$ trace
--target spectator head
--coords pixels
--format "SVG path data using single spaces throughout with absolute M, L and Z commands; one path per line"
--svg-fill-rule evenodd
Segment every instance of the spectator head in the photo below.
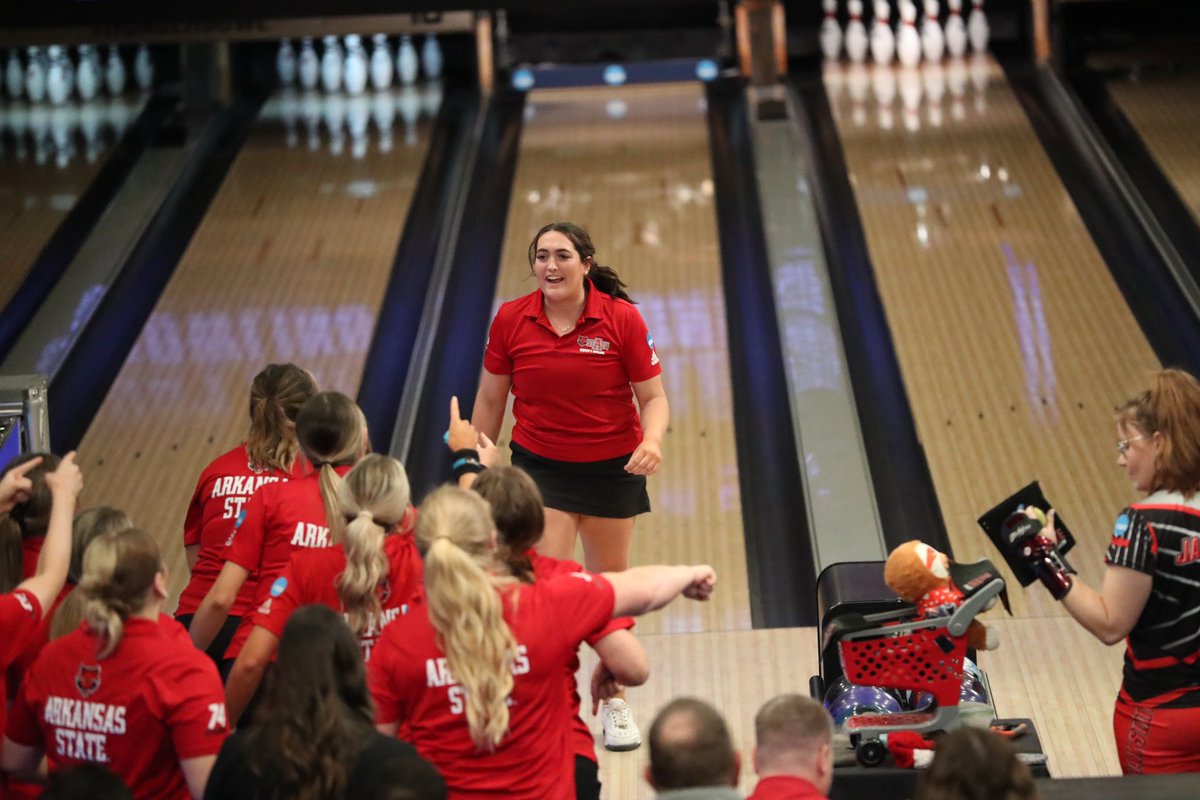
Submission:
M 61 460 L 51 453 L 24 453 L 13 458 L 0 471 L 0 477 L 10 470 L 38 457 L 42 459 L 41 463 L 26 472 L 25 476 L 32 484 L 27 496 L 19 495 L 19 499 L 7 513 L 0 513 L 0 594 L 11 592 L 26 576 L 23 571 L 23 540 L 42 537 L 47 534 L 52 504 L 52 494 L 45 480 L 45 474 L 55 471 Z
M 1014 750 L 1007 740 L 988 730 L 965 726 L 947 733 L 939 738 L 932 764 L 919 778 L 916 795 L 917 800 L 1036 800 L 1039 796 L 1030 771 L 1017 757 Z
M 715 786 L 736 786 L 740 769 L 740 758 L 733 745 L 726 723 L 718 711 L 709 704 L 696 698 L 685 697 L 673 700 L 660 710 L 652 723 L 649 734 L 649 764 L 646 770 L 645 780 L 659 792 L 676 789 Z
M 499 539 L 499 557 L 507 563 L 514 575 L 524 580 L 533 581 L 532 570 L 526 552 L 536 544 L 542 535 L 545 524 L 543 499 L 533 479 L 520 468 L 509 466 L 497 466 L 480 474 L 471 488 L 488 502 L 491 507 Z
M 44 800 L 133 800 L 132 794 L 119 777 L 101 765 L 93 763 L 83 763 L 55 771 L 51 776 L 44 791 L 40 796 Z
M 758 710 L 755 719 L 756 744 L 753 754 L 754 767 L 760 779 L 777 775 L 791 775 L 806 779 L 824 795 L 828 794 L 832 784 L 833 764 L 832 738 L 833 720 L 820 702 L 800 694 L 784 694 L 771 699 Z

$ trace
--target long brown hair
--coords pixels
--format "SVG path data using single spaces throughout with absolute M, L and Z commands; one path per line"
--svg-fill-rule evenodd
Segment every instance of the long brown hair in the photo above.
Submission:
M 1162 437 L 1162 448 L 1157 457 L 1155 467 L 1155 488 L 1178 492 L 1189 498 L 1200 489 L 1200 382 L 1190 374 L 1178 369 L 1166 369 L 1156 374 L 1152 387 L 1126 402 L 1118 411 L 1116 418 L 1119 426 L 1132 425 L 1147 437 L 1159 432 Z
M 0 472 L 0 477 L 11 469 L 38 457 L 42 457 L 42 462 L 28 471 L 25 476 L 32 483 L 28 499 L 13 506 L 11 510 L 0 515 L 0 594 L 11 592 L 26 577 L 23 573 L 23 539 L 46 536 L 52 505 L 52 494 L 45 481 L 45 474 L 56 469 L 60 461 L 57 456 L 47 453 L 25 453 L 12 458 Z
M 498 535 L 497 557 L 507 563 L 512 574 L 523 582 L 533 582 L 533 571 L 527 552 L 542 536 L 545 525 L 544 503 L 536 484 L 529 475 L 518 467 L 498 466 L 481 472 L 471 488 L 487 501 L 490 506 Z
M 254 378 L 250 389 L 249 410 L 250 426 L 246 443 L 246 449 L 251 463 L 257 468 L 271 468 L 285 472 L 291 469 L 298 450 L 295 432 L 295 421 L 300 409 L 318 390 L 315 380 L 309 372 L 291 363 L 266 365 Z
M 1014 749 L 1006 740 L 991 731 L 963 725 L 939 738 L 932 763 L 919 778 L 915 795 L 918 800 L 1035 800 L 1039 795 L 1030 771 L 1016 756 Z
M 49 636 L 51 641 L 75 630 L 84 617 L 86 600 L 79 586 L 83 573 L 83 559 L 88 547 L 93 540 L 108 533 L 133 528 L 132 522 L 124 511 L 109 506 L 97 506 L 76 514 L 72 529 L 72 551 L 67 581 L 74 586 L 55 612 L 51 621 Z
M 296 424 L 297 438 L 302 451 L 319 473 L 319 485 L 328 525 L 333 541 L 340 541 L 344 526 L 338 503 L 337 494 L 341 479 L 334 467 L 354 465 L 366 452 L 365 418 L 360 408 L 346 395 L 336 391 L 325 391 L 316 394 L 304 404 L 297 416 Z
M 142 530 L 132 528 L 107 533 L 95 539 L 88 547 L 83 559 L 83 574 L 79 587 L 86 601 L 83 615 L 91 630 L 102 639 L 97 657 L 102 659 L 114 652 L 122 639 L 125 624 L 129 617 L 143 610 L 151 599 L 150 594 L 157 574 L 164 570 L 156 541 Z
M 594 287 L 613 297 L 635 303 L 626 291 L 626 285 L 613 267 L 599 264 L 595 259 L 596 249 L 588 232 L 581 227 L 571 222 L 553 222 L 542 227 L 533 238 L 529 246 L 528 257 L 531 268 L 535 261 L 539 239 L 545 234 L 552 231 L 563 234 L 571 241 L 582 261 L 591 263 L 587 276 Z

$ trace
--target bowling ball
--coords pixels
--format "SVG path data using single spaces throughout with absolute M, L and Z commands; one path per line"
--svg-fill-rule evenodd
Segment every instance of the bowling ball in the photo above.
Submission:
M 825 704 L 836 724 L 840 725 L 853 716 L 865 713 L 896 713 L 903 710 L 899 696 L 895 690 L 878 687 L 859 686 L 851 683 L 843 676 L 830 687 L 825 696 Z

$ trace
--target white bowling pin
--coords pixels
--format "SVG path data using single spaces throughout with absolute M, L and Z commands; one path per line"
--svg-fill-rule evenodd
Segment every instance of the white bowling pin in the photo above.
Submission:
M 10 51 L 5 71 L 5 83 L 9 96 L 13 99 L 18 99 L 24 94 L 24 69 L 21 62 L 18 50 L 15 48 Z
M 837 20 L 837 0 L 823 0 L 824 17 L 820 30 L 820 45 L 825 61 L 835 61 L 840 57 L 843 35 L 843 31 Z
M 976 53 L 982 53 L 986 51 L 990 34 L 989 25 L 984 10 L 984 0 L 972 0 L 972 7 L 967 24 L 968 35 L 972 50 Z
M 916 27 L 917 8 L 911 0 L 900 0 L 899 6 L 901 21 L 896 33 L 896 51 L 898 59 L 903 66 L 914 67 L 920 63 L 922 51 L 921 39 Z
M 109 94 L 115 97 L 120 95 L 124 92 L 126 80 L 126 70 L 117 45 L 110 45 L 104 71 L 105 84 Z
M 392 150 L 394 138 L 393 129 L 396 114 L 395 99 L 390 92 L 380 91 L 373 95 L 371 103 L 371 115 L 379 134 L 379 151 L 386 153 Z
M 320 72 L 319 60 L 314 48 L 312 36 L 303 38 L 300 54 L 298 58 L 298 75 L 301 87 L 308 91 L 317 88 Z
M 344 59 L 341 46 L 336 36 L 328 35 L 323 38 L 323 51 L 321 61 L 321 84 L 325 92 L 330 93 L 339 91 L 342 84 Z
M 137 48 L 134 64 L 134 71 L 135 79 L 139 89 L 144 92 L 152 90 L 155 70 L 151 55 L 147 45 L 143 44 Z
M 25 70 L 25 93 L 31 103 L 40 103 L 45 100 L 46 92 L 46 67 L 41 56 L 40 47 L 32 46 L 28 48 L 28 58 Z
M 371 103 L 368 98 L 359 94 L 349 99 L 347 103 L 346 116 L 346 123 L 351 142 L 351 157 L 357 160 L 364 158 L 367 152 L 369 143 L 368 132 L 371 113 Z
M 281 39 L 276 56 L 276 67 L 278 79 L 282 87 L 289 87 L 295 84 L 297 69 L 297 58 L 291 40 L 285 37 Z
M 405 143 L 409 146 L 414 146 L 418 143 L 417 124 L 421 109 L 421 98 L 414 87 L 405 87 L 401 92 L 397 103 L 397 107 L 405 125 Z
M 401 84 L 405 86 L 411 86 L 416 80 L 419 68 L 419 61 L 411 36 L 405 35 L 400 37 L 400 43 L 397 55 L 396 68 L 397 76 Z
M 65 103 L 71 93 L 71 76 L 68 71 L 66 55 L 60 45 L 52 45 L 48 47 L 49 65 L 46 74 L 46 96 L 53 105 L 59 106 Z
M 355 95 L 361 94 L 365 90 L 368 79 L 368 60 L 359 35 L 355 34 L 345 36 L 345 45 L 346 53 L 343 68 L 343 82 L 345 90 L 348 94 Z
M 426 78 L 430 80 L 436 80 L 440 78 L 443 66 L 443 58 L 440 46 L 435 33 L 428 33 L 424 39 L 421 55 L 421 62 Z
M 890 25 L 890 4 L 888 0 L 874 0 L 875 19 L 872 26 L 870 38 L 870 47 L 872 56 L 875 62 L 881 65 L 891 63 L 895 55 L 895 35 Z
M 868 46 L 868 38 L 865 25 L 862 21 L 863 4 L 862 0 L 848 0 L 847 6 L 850 17 L 845 33 L 845 44 L 847 55 L 853 63 L 862 63 L 865 59 Z
M 946 48 L 951 57 L 960 58 L 964 55 L 967 45 L 967 36 L 966 27 L 961 15 L 962 0 L 948 0 L 949 15 L 945 27 L 945 40 Z
M 373 88 L 378 91 L 387 90 L 391 85 L 394 69 L 390 47 L 386 34 L 378 33 L 373 36 L 373 46 L 369 64 L 371 83 Z
M 94 48 L 87 44 L 79 46 L 79 62 L 76 77 L 76 86 L 80 99 L 86 102 L 94 99 L 99 90 L 101 78 L 94 55 Z
M 925 14 L 921 28 L 921 37 L 923 54 L 926 62 L 938 62 L 942 59 L 945 49 L 945 42 L 944 33 L 939 20 L 940 5 L 938 0 L 925 0 L 924 6 Z

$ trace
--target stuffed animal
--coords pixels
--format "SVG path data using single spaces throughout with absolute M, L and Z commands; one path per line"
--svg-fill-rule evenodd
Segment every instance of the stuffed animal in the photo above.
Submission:
M 885 582 L 900 597 L 916 604 L 919 616 L 923 618 L 951 615 L 961 605 L 964 595 L 950 580 L 948 556 L 917 540 L 911 540 L 896 547 L 888 557 L 885 568 Z M 972 620 L 966 632 L 968 646 L 975 649 L 995 649 L 998 645 L 998 635 L 978 620 Z

